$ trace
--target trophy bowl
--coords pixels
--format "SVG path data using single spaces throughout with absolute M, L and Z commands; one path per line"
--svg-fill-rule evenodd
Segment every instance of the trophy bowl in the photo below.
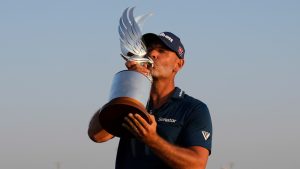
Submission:
M 150 121 L 149 114 L 145 108 L 148 101 L 151 87 L 151 81 L 144 75 L 138 72 L 129 70 L 124 70 L 115 74 L 110 91 L 110 95 L 109 102 L 103 106 L 100 112 L 99 118 L 101 126 L 108 132 L 113 135 L 119 137 L 132 137 L 131 133 L 125 128 L 121 124 L 125 122 L 124 119 L 129 113 L 135 114 L 137 113 L 149 123 Z

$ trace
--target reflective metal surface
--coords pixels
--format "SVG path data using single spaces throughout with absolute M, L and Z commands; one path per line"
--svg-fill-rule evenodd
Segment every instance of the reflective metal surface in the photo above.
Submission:
M 137 17 L 137 19 L 134 18 L 133 13 L 134 7 L 130 7 L 132 8 L 126 8 L 123 13 L 119 21 L 119 25 L 118 29 L 120 38 L 121 55 L 126 61 L 130 60 L 133 61 L 140 63 L 148 63 L 152 66 L 154 61 L 150 58 L 146 56 L 147 52 L 147 51 L 146 47 L 141 38 L 142 38 L 142 33 L 140 27 L 144 21 L 147 17 L 152 15 L 151 13 L 141 16 Z
M 111 88 L 109 100 L 111 100 L 120 97 L 128 97 L 136 100 L 140 102 L 141 102 L 145 107 L 149 98 L 151 86 L 151 82 L 147 77 L 142 74 L 135 71 L 124 70 L 119 72 L 114 76 L 114 77 Z

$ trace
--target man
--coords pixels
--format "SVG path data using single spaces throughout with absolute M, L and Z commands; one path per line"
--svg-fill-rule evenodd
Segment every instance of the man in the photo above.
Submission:
M 148 56 L 152 58 L 154 62 L 154 67 L 149 67 L 140 65 L 133 62 L 127 62 L 126 65 L 129 70 L 135 70 L 146 75 L 150 73 L 154 77 L 147 109 L 150 114 L 150 123 L 146 122 L 142 117 L 137 114 L 129 114 L 124 120 L 122 126 L 129 130 L 135 137 L 133 138 L 120 138 L 116 162 L 116 169 L 166 169 L 170 168 L 187 169 L 204 169 L 207 163 L 208 157 L 211 151 L 212 133 L 212 125 L 209 111 L 206 105 L 202 102 L 184 93 L 180 88 L 176 87 L 174 81 L 176 74 L 180 71 L 184 64 L 184 58 L 185 50 L 179 38 L 175 35 L 169 32 L 164 32 L 158 35 L 150 33 L 143 35 L 142 39 L 146 45 L 148 52 Z M 88 133 L 91 139 L 96 142 L 104 142 L 114 137 L 101 128 L 98 117 L 99 113 L 96 113 L 91 120 Z

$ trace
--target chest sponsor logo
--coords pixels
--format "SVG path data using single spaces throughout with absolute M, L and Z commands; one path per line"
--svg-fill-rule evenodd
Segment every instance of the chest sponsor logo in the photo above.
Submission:
M 159 121 L 161 121 L 169 123 L 175 123 L 176 121 L 176 119 L 166 118 L 159 117 L 158 120 Z
M 202 131 L 202 134 L 205 140 L 206 140 L 210 137 L 210 133 L 205 131 Z

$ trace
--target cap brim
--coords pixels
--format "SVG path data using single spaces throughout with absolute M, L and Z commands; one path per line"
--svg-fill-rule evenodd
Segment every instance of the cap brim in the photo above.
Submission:
M 144 34 L 142 37 L 142 39 L 146 46 L 150 45 L 151 43 L 158 40 L 159 41 L 163 42 L 156 34 L 152 33 L 146 33 L 148 34 Z

